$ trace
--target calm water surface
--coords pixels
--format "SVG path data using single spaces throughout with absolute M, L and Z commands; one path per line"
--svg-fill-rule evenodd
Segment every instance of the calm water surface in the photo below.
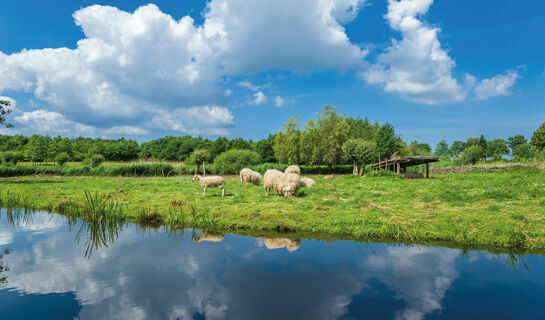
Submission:
M 63 216 L 35 213 L 29 216 L 10 215 L 0 210 L 0 282 L 0 319 L 324 319 L 545 319 L 545 260 L 543 256 L 528 255 L 516 257 L 473 251 L 466 254 L 461 250 L 438 247 L 368 244 L 346 241 L 327 242 L 312 240 L 268 239 L 231 235 L 207 234 L 189 231 L 174 234 L 161 230 L 146 230 L 131 224 L 119 228 L 102 229 L 76 222 L 70 224 Z

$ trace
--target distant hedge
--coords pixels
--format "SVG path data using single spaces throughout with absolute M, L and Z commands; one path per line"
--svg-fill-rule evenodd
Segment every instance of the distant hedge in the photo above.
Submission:
M 0 166 L 0 177 L 9 177 L 33 175 L 39 174 L 67 176 L 164 176 L 176 174 L 175 168 L 170 163 L 154 163 L 152 164 L 136 164 L 120 165 L 93 167 L 84 165 L 75 167 L 45 166 L 22 166 L 18 165 L 12 166 Z
M 131 177 L 154 176 L 163 177 L 181 175 L 193 175 L 196 165 L 186 164 L 176 167 L 169 163 L 144 163 L 140 164 L 125 164 L 95 167 L 82 165 L 75 167 L 48 166 L 10 165 L 0 165 L 0 177 L 11 177 L 35 175 L 82 176 L 120 176 Z M 348 174 L 352 173 L 352 166 L 349 165 L 331 166 L 300 166 L 302 175 L 309 174 Z M 283 172 L 288 165 L 273 163 L 258 164 L 248 167 L 263 174 L 267 169 L 276 169 Z M 217 174 L 221 175 L 230 174 L 235 174 L 238 172 L 232 172 L 233 168 L 227 168 L 229 172 L 219 172 L 223 166 L 208 164 L 206 167 L 207 174 Z M 202 166 L 200 166 L 199 171 L 202 175 Z
M 308 174 L 351 174 L 353 169 L 352 165 L 348 165 L 326 166 L 304 166 L 299 166 L 301 170 L 301 175 Z M 274 163 L 259 164 L 261 165 L 250 166 L 251 169 L 260 173 L 264 174 L 266 170 L 271 169 L 276 169 L 282 171 L 284 171 L 289 165 Z

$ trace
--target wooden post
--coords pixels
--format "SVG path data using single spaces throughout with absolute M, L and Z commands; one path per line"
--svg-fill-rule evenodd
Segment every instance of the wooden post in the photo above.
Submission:
M 400 174 L 401 172 L 401 167 L 399 162 L 397 163 L 396 164 L 396 174 Z
M 425 175 L 426 179 L 429 178 L 429 163 L 426 163 L 426 170 Z
M 205 162 L 203 161 L 202 165 L 203 167 L 203 176 L 206 176 Z

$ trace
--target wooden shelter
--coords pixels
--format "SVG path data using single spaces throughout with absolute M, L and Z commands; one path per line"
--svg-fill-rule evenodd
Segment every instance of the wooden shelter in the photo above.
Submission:
M 375 170 L 385 169 L 390 170 L 398 174 L 405 172 L 407 167 L 424 164 L 426 165 L 425 173 L 425 177 L 429 179 L 429 163 L 434 162 L 440 161 L 441 157 L 423 156 L 402 156 L 397 152 L 392 155 L 390 159 L 379 162 L 371 165 L 372 169 Z

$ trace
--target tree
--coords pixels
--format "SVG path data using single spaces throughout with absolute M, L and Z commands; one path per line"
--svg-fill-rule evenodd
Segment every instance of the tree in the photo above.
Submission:
M 484 151 L 480 145 L 473 145 L 465 149 L 460 157 L 461 158 L 463 163 L 466 164 L 474 164 L 478 161 L 483 158 Z
M 507 145 L 511 151 L 513 153 L 516 147 L 520 145 L 524 144 L 528 142 L 524 135 L 516 134 L 518 135 L 508 137 L 507 140 Z
M 434 155 L 440 157 L 448 156 L 450 151 L 448 143 L 444 140 L 441 140 L 437 145 L 434 151 Z
M 540 151 L 545 149 L 545 123 L 543 123 L 532 135 L 530 144 L 535 147 Z
M 275 135 L 269 134 L 269 135 L 266 139 L 262 139 L 254 143 L 252 147 L 253 151 L 254 151 L 260 154 L 261 158 L 264 163 L 271 163 L 276 162 L 276 159 L 274 153 L 274 145 Z
M 376 133 L 374 142 L 376 143 L 379 157 L 383 160 L 385 159 L 389 159 L 394 152 L 399 150 L 399 138 L 395 134 L 394 128 L 391 124 L 386 123 L 379 128 Z
M 509 149 L 505 140 L 501 139 L 495 139 L 487 142 L 487 146 L 486 155 L 487 157 L 491 157 L 494 161 L 500 161 L 504 155 L 508 155 L 509 153 Z
M 238 150 L 247 149 L 251 149 L 251 147 L 250 143 L 242 138 L 236 138 L 230 142 L 230 149 L 240 149 Z
M 218 137 L 212 144 L 209 150 L 212 159 L 214 159 L 220 154 L 229 150 L 229 140 L 225 137 Z
M 372 141 L 374 138 L 375 133 L 375 129 L 371 123 L 370 124 L 367 118 L 363 119 L 359 117 L 356 118 L 348 117 L 345 119 L 348 125 L 349 129 L 349 138 L 353 138 L 355 139 L 360 138 L 365 140 Z
M 191 154 L 186 161 L 191 163 L 195 163 L 196 166 L 194 175 L 196 176 L 198 172 L 198 168 L 202 162 L 203 171 L 203 175 L 206 175 L 205 162 L 210 160 L 210 154 L 208 150 L 204 149 L 195 149 Z
M 14 126 L 11 124 L 6 122 L 6 118 L 12 111 L 11 109 L 7 109 L 12 105 L 11 101 L 7 100 L 0 100 L 0 125 L 2 125 L 6 127 L 7 128 L 11 128 Z
M 60 152 L 55 158 L 55 162 L 61 166 L 62 167 L 67 162 L 71 159 L 69 154 L 65 152 Z
M 532 146 L 528 143 L 522 143 L 524 144 L 519 144 L 515 146 L 512 152 L 512 156 L 515 161 L 520 161 L 518 162 L 526 161 L 530 160 L 532 157 Z
M 349 128 L 347 123 L 344 119 L 344 114 L 337 114 L 337 110 L 334 106 L 327 105 L 317 114 L 316 125 L 317 133 L 320 138 L 319 141 L 318 150 L 321 157 L 321 162 L 329 166 L 340 163 L 342 158 L 342 146 L 348 138 L 348 134 Z
M 462 141 L 456 140 L 454 140 L 450 148 L 449 153 L 452 158 L 456 158 L 459 157 L 462 152 L 464 148 L 464 144 Z
M 29 140 L 28 144 L 25 147 L 25 154 L 26 158 L 34 163 L 44 161 L 47 157 L 47 151 L 48 143 L 47 139 L 43 136 L 37 135 L 33 135 Z
M 344 158 L 353 162 L 353 174 L 356 175 L 358 174 L 363 175 L 365 171 L 366 164 L 374 160 L 376 156 L 377 152 L 376 144 L 374 142 L 361 139 L 348 139 L 343 145 L 342 149 Z M 362 163 L 360 170 L 358 172 L 358 160 Z
M 55 158 L 59 152 L 59 145 L 61 140 L 62 140 L 60 136 L 56 137 L 55 137 L 49 141 L 47 149 L 47 160 L 52 162 L 55 161 Z
M 89 166 L 93 167 L 97 167 L 101 165 L 105 160 L 105 157 L 101 154 L 95 154 L 83 160 L 83 164 Z
M 356 175 L 358 174 L 358 161 L 361 157 L 360 153 L 361 149 L 360 144 L 361 146 L 361 140 L 359 139 L 349 139 L 343 144 L 342 149 L 344 158 L 349 161 L 352 161 L 353 165 L 353 174 Z
M 297 114 L 293 117 L 289 118 L 287 123 L 284 125 L 282 130 L 276 135 L 274 144 L 273 149 L 276 157 L 280 163 L 291 164 L 299 164 L 299 140 L 300 136 L 299 125 L 298 126 L 299 118 Z
M 413 156 L 426 156 L 431 154 L 431 148 L 428 144 L 424 143 L 420 143 L 415 140 L 416 141 L 411 142 L 408 147 L 409 151 L 409 154 Z
M 1 153 L 0 157 L 2 161 L 2 163 L 15 165 L 20 161 L 24 160 L 24 156 L 23 152 L 19 151 L 5 151 Z
M 300 160 L 302 164 L 308 164 L 313 165 L 321 163 L 321 156 L 318 149 L 320 138 L 318 130 L 313 119 L 310 119 L 304 127 L 300 135 Z

